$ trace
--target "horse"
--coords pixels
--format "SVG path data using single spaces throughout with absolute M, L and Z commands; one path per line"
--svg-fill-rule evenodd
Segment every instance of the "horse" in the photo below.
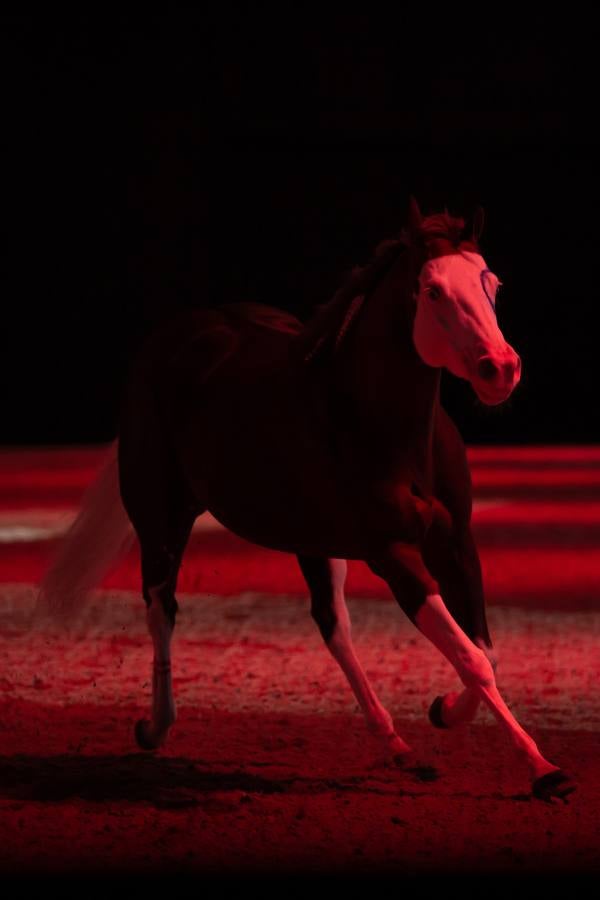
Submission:
M 195 518 L 207 511 L 237 535 L 259 545 L 295 554 L 310 592 L 311 613 L 327 647 L 345 675 L 371 730 L 389 760 L 401 766 L 411 752 L 373 689 L 354 650 L 344 588 L 348 559 L 363 561 L 387 583 L 403 612 L 455 668 L 463 689 L 433 699 L 428 718 L 438 728 L 454 728 L 473 720 L 481 703 L 488 706 L 528 770 L 533 796 L 549 802 L 567 797 L 576 787 L 572 778 L 544 756 L 508 708 L 495 683 L 496 659 L 486 619 L 480 561 L 471 528 L 471 482 L 465 447 L 457 428 L 439 402 L 442 368 L 469 382 L 483 405 L 499 405 L 509 397 L 520 380 L 521 359 L 501 334 L 496 315 L 496 296 L 500 283 L 480 253 L 483 212 L 477 211 L 470 227 L 446 211 L 425 216 L 411 197 L 406 227 L 393 239 L 380 244 L 369 264 L 353 270 L 333 297 L 305 325 L 284 311 L 255 303 L 229 303 L 218 308 L 185 310 L 147 340 L 133 365 L 125 395 L 116 456 L 84 504 L 78 525 L 41 588 L 49 607 L 61 607 L 60 587 L 74 570 L 84 534 L 93 550 L 86 558 L 96 578 L 102 568 L 101 522 L 116 523 L 121 500 L 125 531 L 131 522 L 140 543 L 142 592 L 154 651 L 151 716 L 136 723 L 135 736 L 141 749 L 152 751 L 164 744 L 176 716 L 172 686 L 170 644 L 178 609 L 175 593 L 179 568 Z M 105 556 L 115 555 L 121 537 L 112 535 Z

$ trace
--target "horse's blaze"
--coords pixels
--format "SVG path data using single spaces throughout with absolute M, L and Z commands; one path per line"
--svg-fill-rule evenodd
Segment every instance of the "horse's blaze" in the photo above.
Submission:
M 413 338 L 418 354 L 427 365 L 447 369 L 457 376 L 469 381 L 482 402 L 493 406 L 506 400 L 519 382 L 521 366 L 519 357 L 503 336 L 496 319 L 495 296 L 500 282 L 478 253 L 464 250 L 427 260 L 423 266 L 419 277 Z

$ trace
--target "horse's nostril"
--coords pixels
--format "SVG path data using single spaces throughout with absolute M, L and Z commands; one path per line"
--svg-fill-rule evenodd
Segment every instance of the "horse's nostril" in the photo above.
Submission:
M 477 372 L 480 378 L 485 381 L 491 381 L 495 379 L 499 373 L 499 369 L 490 357 L 484 357 L 477 363 Z

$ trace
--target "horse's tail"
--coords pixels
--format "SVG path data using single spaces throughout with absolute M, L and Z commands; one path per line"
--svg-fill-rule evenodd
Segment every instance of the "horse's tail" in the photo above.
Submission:
M 91 589 L 97 586 L 103 577 L 134 542 L 134 533 L 120 496 L 117 445 L 116 440 L 111 447 L 104 465 L 97 478 L 88 488 L 84 495 L 79 513 L 63 539 L 41 583 L 34 617 L 38 615 L 67 620 Z

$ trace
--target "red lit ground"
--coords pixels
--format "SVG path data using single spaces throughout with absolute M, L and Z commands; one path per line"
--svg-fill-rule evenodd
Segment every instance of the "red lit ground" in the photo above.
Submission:
M 456 732 L 437 732 L 427 722 L 427 707 L 436 694 L 457 688 L 449 666 L 403 617 L 384 586 L 358 564 L 352 565 L 348 585 L 357 651 L 400 733 L 414 748 L 414 759 L 405 771 L 382 767 L 346 683 L 325 650 L 307 611 L 306 592 L 292 557 L 256 549 L 202 520 L 192 538 L 180 583 L 181 611 L 173 647 L 174 679 L 180 714 L 168 746 L 154 757 L 139 753 L 133 741 L 132 724 L 148 710 L 151 649 L 146 633 L 135 551 L 112 573 L 78 619 L 75 633 L 19 630 L 34 600 L 34 585 L 103 455 L 97 450 L 3 452 L 0 465 L 0 871 L 348 872 L 600 872 L 600 450 L 593 448 L 479 449 L 471 451 L 477 505 L 474 518 L 487 585 L 489 616 L 500 659 L 498 683 L 513 710 L 548 755 L 577 778 L 580 788 L 568 804 L 547 805 L 529 798 L 527 775 L 489 714 L 482 711 L 475 724 Z

